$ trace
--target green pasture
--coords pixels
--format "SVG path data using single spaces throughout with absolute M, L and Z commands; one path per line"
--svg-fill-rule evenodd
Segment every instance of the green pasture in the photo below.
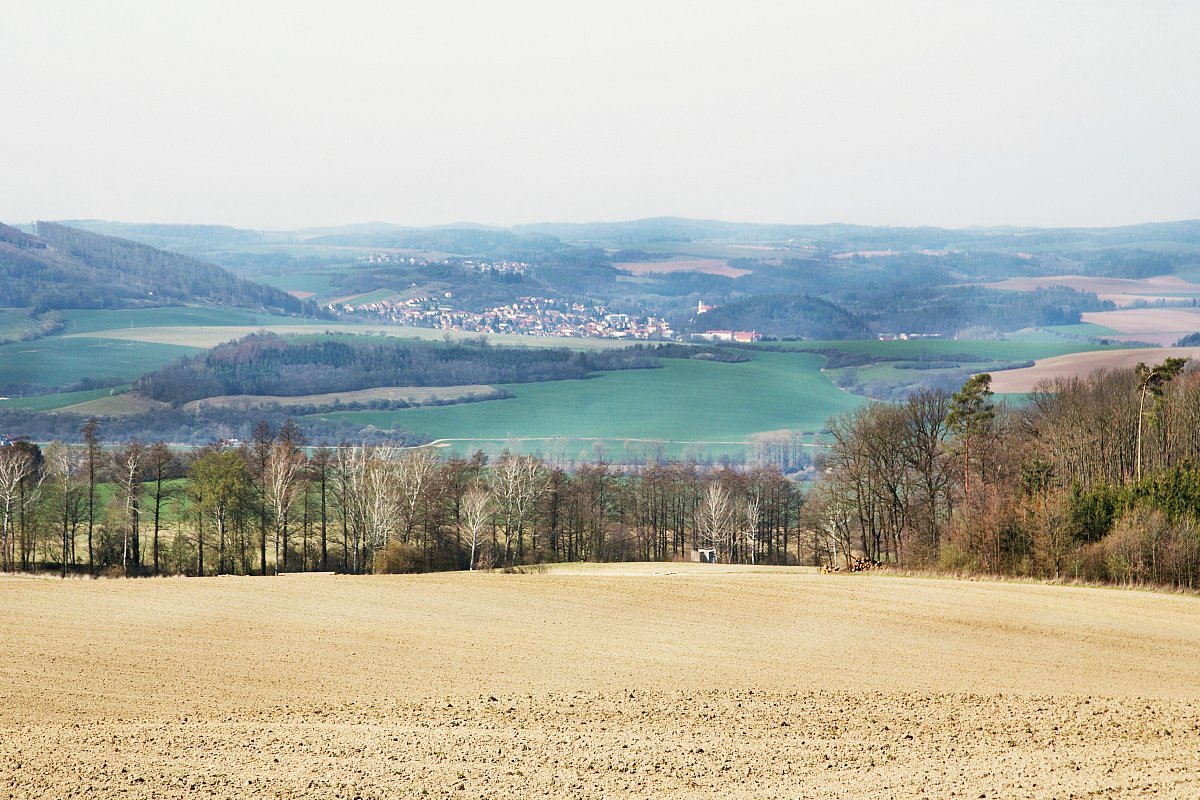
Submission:
M 69 310 L 61 312 L 65 324 L 62 334 L 78 334 L 102 331 L 117 331 L 130 328 L 198 326 L 202 327 L 305 324 L 313 321 L 301 318 L 271 315 L 238 309 L 203 306 L 180 306 L 130 309 L 80 310 Z
M 285 291 L 310 292 L 317 298 L 323 298 L 331 296 L 334 292 L 331 272 L 315 272 L 293 273 L 277 275 L 267 275 L 256 277 L 257 281 Z
M 398 293 L 390 289 L 378 289 L 370 292 L 354 295 L 347 295 L 343 298 L 338 298 L 343 302 L 351 304 L 356 306 L 388 300 L 396 297 Z
M 824 360 L 814 354 L 760 353 L 750 362 L 730 364 L 696 360 L 663 359 L 661 369 L 614 371 L 587 380 L 505 385 L 515 398 L 445 406 L 374 412 L 345 412 L 319 416 L 344 418 L 383 429 L 406 429 L 440 439 L 479 441 L 483 440 L 540 439 L 544 450 L 555 439 L 644 440 L 651 443 L 693 443 L 709 452 L 743 442 L 754 433 L 781 429 L 820 431 L 830 416 L 855 408 L 863 400 L 840 390 L 819 370 Z
M 121 394 L 129 389 L 129 383 L 118 387 L 59 393 L 27 397 L 16 398 L 0 401 L 0 408 L 20 408 L 38 411 L 55 410 L 94 400 L 108 397 L 114 394 Z
M 0 384 L 31 384 L 55 387 L 74 384 L 86 378 L 102 381 L 128 382 L 180 357 L 198 352 L 196 348 L 155 343 L 133 342 L 118 339 L 66 338 L 56 336 L 25 343 L 0 344 Z
M 21 308 L 0 308 L 0 341 L 15 341 L 25 334 L 38 331 L 39 322 L 33 318 L 27 309 Z
M 1079 324 L 1050 326 L 1041 330 L 1054 334 L 1063 334 L 1101 338 L 1114 335 L 1123 335 L 1118 331 L 1104 326 L 1091 323 L 1077 323 Z

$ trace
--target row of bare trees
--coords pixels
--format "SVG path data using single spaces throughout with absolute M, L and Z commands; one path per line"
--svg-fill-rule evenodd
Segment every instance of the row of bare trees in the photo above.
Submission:
M 176 452 L 163 443 L 106 443 L 96 422 L 87 423 L 81 447 L 54 443 L 43 449 L 24 441 L 0 448 L 1 569 L 141 575 L 176 574 L 276 574 L 289 571 L 332 570 L 349 572 L 492 568 L 559 560 L 663 560 L 689 558 L 696 548 L 714 548 L 722 561 L 781 563 L 812 559 L 799 532 L 801 496 L 794 483 L 773 467 L 709 472 L 693 463 L 654 463 L 625 470 L 597 461 L 568 472 L 534 456 L 506 453 L 489 462 L 484 456 L 443 458 L 433 449 L 373 445 L 309 446 L 296 426 L 258 426 L 251 441 Z
M 831 446 L 818 462 L 819 479 L 804 508 L 804 529 L 813 535 L 813 547 L 830 562 L 861 558 L 908 567 L 938 566 L 964 571 L 1200 587 L 1200 376 L 1179 358 L 1160 363 L 1049 382 L 1020 407 L 992 407 L 989 375 L 975 376 L 957 393 L 919 391 L 903 403 L 869 405 L 831 421 Z

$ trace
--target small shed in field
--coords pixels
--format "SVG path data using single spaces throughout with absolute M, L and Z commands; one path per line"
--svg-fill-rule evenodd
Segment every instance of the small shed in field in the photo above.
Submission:
M 691 552 L 691 559 L 693 562 L 708 563 L 717 563 L 716 549 L 693 549 Z

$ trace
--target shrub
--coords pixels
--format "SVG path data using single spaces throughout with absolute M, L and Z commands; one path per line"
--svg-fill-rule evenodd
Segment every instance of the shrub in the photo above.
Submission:
M 421 551 L 418 547 L 397 542 L 392 542 L 381 550 L 375 553 L 373 564 L 375 574 L 395 574 L 418 573 L 424 571 L 424 562 Z

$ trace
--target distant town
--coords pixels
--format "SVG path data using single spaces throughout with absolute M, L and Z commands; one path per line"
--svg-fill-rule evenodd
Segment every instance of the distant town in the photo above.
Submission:
M 538 336 L 575 337 L 649 340 L 670 340 L 676 337 L 667 319 L 654 315 L 638 316 L 622 313 L 611 313 L 604 305 L 589 305 L 539 297 L 519 297 L 516 302 L 490 307 L 480 311 L 469 311 L 456 308 L 448 302 L 454 297 L 450 291 L 439 296 L 419 295 L 405 299 L 393 298 L 362 303 L 346 302 L 330 304 L 328 309 L 339 314 L 352 314 L 380 318 L 390 323 L 407 326 L 491 334 L 509 333 Z M 486 269 L 513 268 L 487 264 Z

